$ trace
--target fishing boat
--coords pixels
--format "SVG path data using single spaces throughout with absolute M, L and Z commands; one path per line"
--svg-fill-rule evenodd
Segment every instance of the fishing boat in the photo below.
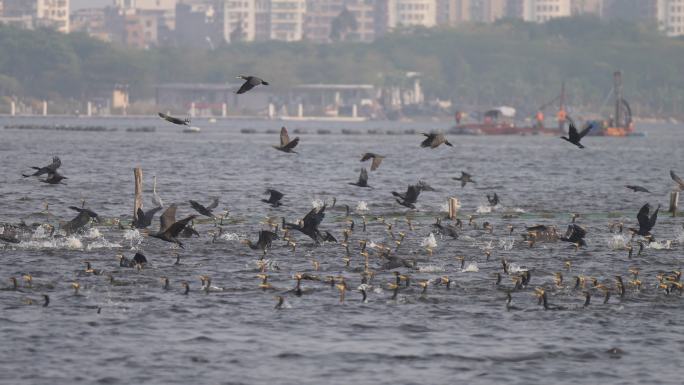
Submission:
M 481 122 L 460 124 L 461 117 L 459 112 L 456 116 L 457 124 L 449 130 L 448 134 L 467 135 L 555 135 L 559 133 L 558 129 L 546 128 L 543 123 L 543 116 L 538 116 L 542 113 L 538 113 L 537 120 L 535 124 L 531 126 L 517 126 L 514 120 L 517 111 L 514 108 L 506 106 L 501 106 L 489 110 L 483 113 Z
M 587 123 L 593 125 L 592 129 L 588 135 L 601 136 L 608 136 L 617 137 L 634 136 L 639 134 L 635 133 L 635 127 L 630 106 L 623 96 L 622 91 L 622 76 L 620 71 L 615 71 L 613 75 L 614 82 L 612 91 L 614 98 L 614 114 L 607 119 L 590 121 Z

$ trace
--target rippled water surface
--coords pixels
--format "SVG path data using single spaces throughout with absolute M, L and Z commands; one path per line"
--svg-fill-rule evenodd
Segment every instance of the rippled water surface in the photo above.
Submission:
M 680 384 L 684 350 L 682 298 L 678 292 L 668 295 L 658 288 L 656 275 L 680 269 L 684 235 L 682 220 L 665 213 L 673 184 L 668 174 L 671 168 L 684 175 L 684 139 L 681 126 L 641 126 L 649 135 L 639 138 L 585 138 L 583 151 L 555 137 L 450 137 L 454 148 L 420 149 L 420 131 L 447 127 L 434 123 L 425 125 L 378 122 L 359 124 L 301 123 L 289 125 L 291 136 L 300 135 L 299 155 L 281 153 L 270 147 L 278 142 L 279 122 L 253 121 L 195 122 L 204 129 L 201 134 L 185 134 L 159 120 L 71 120 L 59 120 L 59 124 L 101 124 L 118 130 L 95 133 L 46 130 L 0 129 L 0 223 L 49 223 L 56 226 L 76 216 L 67 206 L 85 204 L 106 219 L 77 236 L 51 238 L 43 229 L 22 234 L 20 244 L 0 244 L 0 382 L 10 384 L 190 384 L 361 384 L 475 383 Z M 157 175 L 157 189 L 166 204 L 179 203 L 178 218 L 194 213 L 187 203 L 190 198 L 205 204 L 219 196 L 218 216 L 228 211 L 221 238 L 211 242 L 217 225 L 207 217 L 195 224 L 202 237 L 183 239 L 185 250 L 112 224 L 114 218 L 130 224 L 133 202 L 133 167 L 144 168 L 145 208 L 151 208 L 152 175 Z M 296 252 L 279 239 L 268 254 L 270 282 L 277 290 L 260 290 L 257 261 L 260 255 L 239 242 L 245 238 L 255 240 L 266 216 L 293 222 L 304 216 L 318 199 L 329 204 L 321 227 L 341 240 L 349 222 L 343 205 L 349 205 L 356 226 L 350 238 L 351 266 L 344 266 L 345 247 L 331 242 L 316 248 L 306 236 L 295 232 Z M 412 285 L 392 299 L 393 272 L 381 269 L 377 251 L 370 249 L 370 269 L 376 272 L 364 304 L 358 289 L 363 268 L 359 239 L 394 247 L 400 231 L 407 235 L 395 255 L 416 261 L 416 267 L 397 270 L 410 276 Z M 657 242 L 645 247 L 640 256 L 627 257 L 628 233 L 612 234 L 607 226 L 617 220 L 636 227 L 636 213 L 645 202 L 664 205 L 654 230 Z M 525 225 L 548 224 L 565 231 L 572 213 L 579 213 L 578 223 L 587 228 L 587 247 L 577 251 L 566 243 L 538 243 L 530 248 L 521 238 Z M 436 235 L 432 255 L 425 249 L 436 216 L 444 216 L 448 196 L 459 198 L 464 225 L 458 240 Z M 53 155 L 60 155 L 67 185 L 50 186 L 20 174 L 49 163 Z M 296 272 L 344 277 L 349 289 L 342 304 L 338 289 L 323 282 L 303 281 L 301 298 L 291 292 Z M 438 191 L 421 193 L 415 212 L 397 204 L 389 192 L 402 190 L 421 179 Z M 359 156 L 366 151 L 387 155 L 379 170 L 369 173 L 370 190 L 352 186 L 363 166 Z M 143 271 L 117 266 L 116 254 L 130 256 L 141 250 L 151 262 Z M 623 299 L 615 291 L 615 274 L 630 282 L 630 268 L 640 269 L 641 290 L 629 284 Z M 513 288 L 513 278 L 528 269 L 532 275 L 529 286 L 512 292 L 514 309 L 505 309 L 506 291 Z M 276 188 L 285 194 L 283 207 L 272 208 L 260 201 L 266 188 Z M 546 311 L 537 304 L 534 288 L 545 287 L 550 302 L 566 309 Z M 424 294 L 418 283 L 446 275 L 452 280 L 451 289 L 431 284 Z M 463 188 L 454 179 L 464 169 L 478 182 Z M 157 125 L 156 133 L 128 133 L 125 127 Z M 203 293 L 199 275 L 210 275 L 216 288 Z M 485 196 L 497 191 L 502 203 L 490 211 Z M 613 291 L 608 304 L 589 277 Z M 652 194 L 634 193 L 624 188 L 625 183 L 646 186 Z M 472 213 L 478 226 L 490 221 L 493 234 L 467 224 Z M 586 289 L 573 289 L 573 276 L 587 276 Z M 84 272 L 86 259 L 105 274 L 94 275 Z M 0 124 L 53 122 L 45 120 L 4 120 Z M 276 294 L 286 296 L 284 309 L 275 310 Z M 554 272 L 562 272 L 566 280 L 560 288 L 554 283 Z M 511 264 L 510 275 L 502 273 L 501 258 Z M 591 305 L 585 308 L 583 290 L 593 295 Z M 161 276 L 170 278 L 170 290 L 162 290 Z M 19 290 L 11 290 L 10 276 L 19 278 Z M 34 277 L 31 287 L 20 278 L 29 273 Z M 42 294 L 50 295 L 50 306 L 42 307 Z M 182 280 L 190 283 L 189 295 L 183 295 Z M 504 274 L 500 286 L 495 285 L 495 272 Z M 82 285 L 77 296 L 71 287 L 73 281 Z M 312 260 L 321 262 L 316 272 Z M 364 233 L 362 214 L 368 222 Z

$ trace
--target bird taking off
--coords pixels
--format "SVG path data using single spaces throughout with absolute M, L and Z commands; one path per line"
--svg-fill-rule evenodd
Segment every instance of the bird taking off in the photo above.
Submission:
M 409 185 L 406 192 L 402 194 L 392 191 L 392 195 L 399 198 L 395 200 L 400 204 L 411 209 L 415 209 L 415 204 L 422 189 L 420 185 Z
M 189 125 L 190 121 L 189 117 L 185 119 L 184 120 L 179 118 L 168 115 L 160 112 L 158 114 L 160 118 L 177 125 Z
M 286 127 L 282 127 L 280 135 L 280 145 L 272 147 L 276 149 L 288 153 L 295 153 L 294 148 L 298 145 L 299 141 L 299 137 L 296 137 L 292 140 L 290 140 Z
M 366 169 L 362 167 L 359 178 L 357 182 L 350 182 L 349 184 L 361 187 L 372 188 L 367 184 L 368 178 L 368 174 Z
M 61 161 L 59 157 L 55 156 L 52 163 L 46 166 L 42 167 L 31 167 L 36 170 L 38 170 L 32 174 L 23 174 L 22 173 L 23 177 L 38 176 L 45 174 L 54 173 L 56 173 L 56 171 L 61 165 Z
M 247 76 L 241 75 L 236 78 L 245 80 L 245 81 L 240 88 L 236 93 L 238 94 L 242 94 L 246 92 L 259 85 L 269 85 L 269 83 L 258 77 L 254 76 Z
M 385 157 L 377 154 L 371 153 L 366 153 L 362 155 L 361 162 L 368 161 L 366 160 L 372 159 L 371 167 L 371 171 L 375 171 L 380 165 L 382 161 Z
M 593 126 L 592 124 L 588 124 L 579 134 L 573 120 L 568 116 L 567 118 L 569 122 L 569 129 L 568 134 L 569 138 L 567 137 L 560 137 L 563 139 L 577 146 L 578 147 L 583 149 L 585 147 L 579 142 L 583 137 L 587 135 Z
M 656 224 L 658 212 L 660 208 L 660 204 L 656 209 L 651 215 L 651 208 L 650 204 L 646 203 L 638 212 L 637 217 L 639 227 L 638 229 L 630 228 L 633 233 L 646 237 L 650 237 L 652 236 L 650 232 L 655 225 Z
M 272 189 L 267 189 L 264 194 L 270 194 L 269 198 L 268 200 L 264 199 L 260 200 L 263 202 L 269 204 L 273 207 L 278 207 L 282 205 L 281 200 L 283 198 L 284 194 L 276 190 Z
M 442 144 L 445 144 L 449 146 L 454 147 L 445 137 L 442 133 L 421 133 L 427 138 L 421 142 L 420 146 L 424 148 L 429 147 L 433 149 L 436 148 Z

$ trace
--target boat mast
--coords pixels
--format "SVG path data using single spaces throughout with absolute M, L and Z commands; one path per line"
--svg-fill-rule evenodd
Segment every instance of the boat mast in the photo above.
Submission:
M 614 71 L 614 88 L 615 106 L 614 123 L 614 127 L 621 127 L 622 109 L 622 90 L 621 71 Z

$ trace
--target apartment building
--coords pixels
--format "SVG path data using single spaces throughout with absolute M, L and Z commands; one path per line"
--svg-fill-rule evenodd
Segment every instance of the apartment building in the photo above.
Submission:
M 555 18 L 571 16 L 571 0 L 525 0 L 523 4 L 523 20 L 528 21 L 542 23 Z

